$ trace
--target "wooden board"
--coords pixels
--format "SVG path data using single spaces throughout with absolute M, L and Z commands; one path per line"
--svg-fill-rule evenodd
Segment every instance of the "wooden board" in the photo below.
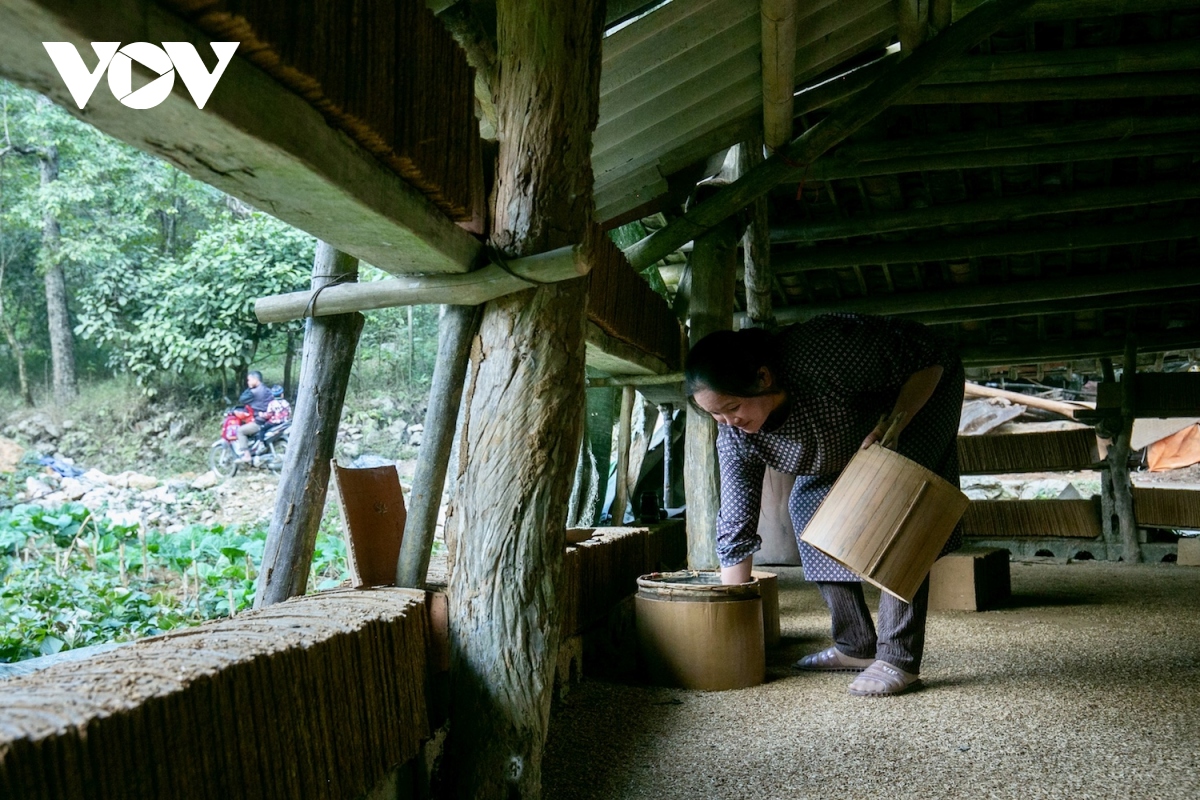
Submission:
M 397 471 L 394 465 L 359 469 L 343 468 L 334 461 L 332 467 L 338 490 L 339 505 L 347 547 L 347 557 L 352 587 L 394 585 L 406 517 L 406 510 Z
M 426 701 L 426 618 L 423 593 L 400 589 L 337 591 L 296 599 L 220 621 L 144 639 L 82 662 L 57 664 L 39 672 L 5 681 L 0 709 L 0 798 L 70 798 L 74 799 L 165 798 L 184 800 L 248 798 L 329 800 L 364 796 L 396 766 L 414 758 L 430 734 Z
M 1134 513 L 1138 526 L 1156 526 L 1193 529 L 1200 529 L 1200 489 L 1180 489 L 1134 486 L 1133 491 Z
M 1098 538 L 1101 534 L 1099 498 L 1068 500 L 972 500 L 963 518 L 965 536 L 986 538 L 1037 537 Z
M 958 437 L 958 451 L 961 473 L 976 474 L 1088 469 L 1099 460 L 1095 431 L 1089 427 L 1081 429 L 1032 433 L 962 436 Z

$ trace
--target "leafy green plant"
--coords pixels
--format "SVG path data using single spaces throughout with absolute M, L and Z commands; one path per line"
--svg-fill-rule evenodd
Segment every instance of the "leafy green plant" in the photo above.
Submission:
M 22 504 L 0 513 L 0 660 L 9 662 L 102 642 L 124 641 L 245 611 L 253 606 L 256 578 L 266 539 L 265 526 L 191 525 L 174 534 L 119 525 L 106 518 L 94 516 L 81 504 L 73 503 L 54 509 Z M 319 531 L 309 584 L 316 591 L 339 585 L 346 571 L 345 548 L 334 518 L 326 520 Z

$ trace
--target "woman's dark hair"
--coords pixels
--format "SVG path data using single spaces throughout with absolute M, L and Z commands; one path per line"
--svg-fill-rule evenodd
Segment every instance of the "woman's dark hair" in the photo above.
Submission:
M 770 394 L 779 391 L 775 336 L 766 330 L 758 328 L 748 328 L 737 331 L 722 330 L 714 332 L 701 339 L 689 352 L 684 367 L 686 394 L 690 397 L 700 390 L 706 389 L 722 394 L 740 397 L 752 397 Z M 777 379 L 771 389 L 760 386 L 759 371 L 765 365 Z

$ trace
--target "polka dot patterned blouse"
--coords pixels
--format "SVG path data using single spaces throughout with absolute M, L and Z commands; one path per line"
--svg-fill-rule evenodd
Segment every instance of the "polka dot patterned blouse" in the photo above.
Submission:
M 922 325 L 897 319 L 834 313 L 783 329 L 775 338 L 778 378 L 789 395 L 784 419 L 773 428 L 750 434 L 719 424 L 717 442 L 721 481 L 720 510 L 717 523 L 717 552 L 722 567 L 735 565 L 758 550 L 761 544 L 757 531 L 765 466 L 798 476 L 788 502 L 792 521 L 798 538 L 839 475 L 882 415 L 890 412 L 905 381 L 916 372 L 938 363 L 945 371 L 933 395 L 901 433 L 896 450 L 958 486 L 959 475 L 956 440 L 963 395 L 963 367 L 950 346 Z M 815 581 L 858 581 L 856 575 L 804 542 L 799 542 L 805 577 Z M 951 536 L 942 554 L 961 547 L 961 525 Z

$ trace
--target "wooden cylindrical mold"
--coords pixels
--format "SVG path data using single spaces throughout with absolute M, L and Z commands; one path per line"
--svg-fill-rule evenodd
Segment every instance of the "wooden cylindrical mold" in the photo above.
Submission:
M 778 645 L 781 635 L 778 583 L 777 574 L 759 570 L 753 570 L 751 576 L 758 581 L 762 601 L 764 637 L 765 647 L 770 648 Z
M 867 581 L 909 603 L 970 502 L 958 488 L 917 463 L 881 446 L 873 445 L 853 457 L 802 534 L 801 539 L 842 564 Z
M 655 573 L 638 578 L 638 593 L 635 598 L 636 624 L 639 646 L 649 679 L 654 684 L 701 690 L 723 690 L 759 685 L 765 679 L 765 653 L 763 627 L 763 603 L 758 579 L 744 584 L 722 585 L 718 573 L 683 571 L 671 573 Z

